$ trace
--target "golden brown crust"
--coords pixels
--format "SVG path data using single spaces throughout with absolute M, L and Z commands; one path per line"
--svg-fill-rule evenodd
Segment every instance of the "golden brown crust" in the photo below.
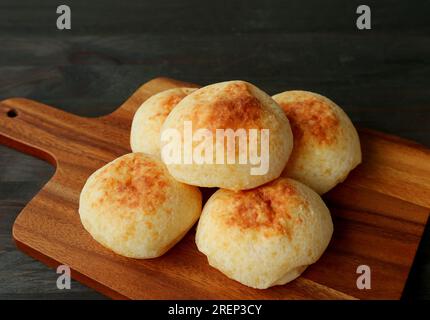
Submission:
M 333 109 L 324 101 L 316 97 L 304 97 L 298 96 L 295 102 L 278 101 L 279 105 L 283 108 L 290 122 L 292 129 L 295 143 L 299 144 L 310 137 L 319 144 L 324 144 L 328 145 L 335 142 L 339 126 L 339 120 Z
M 150 158 L 134 156 L 135 157 L 126 157 L 114 163 L 109 167 L 104 168 L 99 174 L 97 178 L 99 181 L 99 187 L 102 192 L 101 196 L 93 204 L 93 206 L 102 206 L 106 203 L 132 209 L 143 208 L 146 214 L 152 214 L 166 200 L 165 193 L 165 189 L 169 185 L 165 177 L 164 169 L 157 163 L 150 160 Z
M 236 192 L 220 189 L 207 201 L 200 218 L 196 233 L 196 243 L 199 250 L 207 256 L 209 264 L 231 278 L 253 288 L 264 289 L 277 285 L 282 285 L 298 277 L 308 265 L 312 264 L 318 260 L 328 245 L 333 232 L 333 225 L 329 211 L 320 197 L 312 189 L 292 179 L 280 178 L 271 183 L 245 192 Z
M 149 120 L 153 120 L 157 118 L 165 119 L 168 115 L 179 102 L 186 96 L 187 96 L 187 93 L 183 92 L 175 92 L 175 93 L 167 97 L 159 104 L 159 105 L 163 108 L 154 115 L 150 117 L 149 116 Z
M 307 206 L 307 204 L 300 196 L 294 186 L 285 179 L 278 179 L 270 183 L 255 189 L 237 192 L 233 193 L 233 207 L 232 214 L 227 217 L 226 224 L 244 229 L 252 229 L 259 230 L 264 229 L 264 235 L 268 237 L 275 235 L 285 235 L 291 239 L 294 225 L 302 223 L 302 219 L 298 216 L 292 216 L 289 211 L 289 208 L 300 205 Z
M 197 106 L 191 115 L 191 120 L 195 128 L 206 128 L 212 131 L 216 129 L 231 129 L 235 130 L 239 128 L 247 129 L 252 128 L 258 129 L 261 126 L 260 121 L 262 114 L 262 105 L 258 98 L 253 95 L 247 83 L 243 82 L 232 82 L 225 86 L 220 93 L 218 92 L 213 95 L 214 99 L 210 101 L 210 109 L 204 101 L 208 95 L 210 95 L 213 88 L 201 89 L 194 94 Z
M 198 189 L 175 181 L 169 174 L 165 166 L 156 156 L 152 156 L 142 153 L 130 153 L 114 160 L 98 170 L 89 177 L 82 190 L 79 203 L 79 213 L 84 228 L 91 234 L 94 239 L 106 247 L 121 255 L 133 258 L 154 258 L 161 255 L 181 239 L 198 218 L 201 212 L 201 194 Z
M 193 159 L 191 165 L 184 163 L 165 163 L 172 176 L 179 181 L 192 185 L 204 187 L 218 187 L 233 190 L 242 190 L 254 188 L 279 177 L 287 162 L 293 148 L 293 138 L 289 122 L 283 111 L 273 99 L 265 93 L 253 85 L 243 81 L 237 80 L 213 84 L 202 88 L 185 97 L 171 112 L 164 123 L 161 132 L 173 129 L 178 130 L 184 146 L 184 158 Z M 259 169 L 254 162 L 252 152 L 248 152 L 254 145 L 263 152 L 258 155 L 261 159 Z M 195 151 L 206 157 L 204 163 L 195 163 Z M 171 143 L 166 139 L 160 139 L 162 148 Z M 189 135 L 191 126 L 194 133 L 198 132 L 200 136 Z M 220 165 L 218 159 L 224 159 L 225 165 Z M 229 161 L 233 151 L 235 156 L 234 161 Z M 192 148 L 187 148 L 185 143 L 190 144 Z M 208 146 L 213 149 L 208 154 Z M 211 140 L 213 145 L 205 144 Z M 264 132 L 258 131 L 265 128 Z

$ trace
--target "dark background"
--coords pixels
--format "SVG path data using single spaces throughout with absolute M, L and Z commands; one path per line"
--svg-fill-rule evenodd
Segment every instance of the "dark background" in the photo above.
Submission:
M 318 0 L 306 1 L 201 1 L 104 1 L 0 0 L 0 100 L 11 97 L 27 97 L 80 115 L 91 116 L 105 114 L 115 109 L 143 83 L 157 76 L 166 76 L 201 84 L 234 79 L 248 80 L 272 94 L 289 89 L 301 89 L 319 92 L 331 98 L 344 108 L 356 124 L 415 140 L 430 147 L 430 1 L 322 1 Z M 72 289 L 60 291 L 56 288 L 57 273 L 17 250 L 11 238 L 11 227 L 18 213 L 52 175 L 55 170 L 48 164 L 0 145 L 0 298 L 102 298 L 102 296 L 76 282 L 72 282 Z M 404 294 L 405 299 L 430 299 L 430 231 L 428 226 Z M 359 31 L 356 27 L 356 9 L 359 4 L 368 4 L 372 10 L 372 30 Z M 72 12 L 72 30 L 59 31 L 56 27 L 56 7 L 61 4 L 70 5 Z

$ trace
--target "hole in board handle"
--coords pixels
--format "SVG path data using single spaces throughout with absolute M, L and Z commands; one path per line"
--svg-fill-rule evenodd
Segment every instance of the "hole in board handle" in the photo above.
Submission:
M 11 110 L 7 111 L 7 116 L 10 118 L 14 118 L 18 116 L 17 111 L 13 109 L 9 109 Z

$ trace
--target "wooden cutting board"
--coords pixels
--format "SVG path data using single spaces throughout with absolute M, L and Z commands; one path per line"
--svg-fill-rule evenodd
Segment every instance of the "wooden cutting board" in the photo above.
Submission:
M 79 117 L 40 103 L 20 98 L 9 99 L 0 103 L 0 142 L 14 148 L 46 160 L 56 166 L 56 173 L 37 195 L 30 201 L 17 218 L 13 227 L 13 236 L 18 247 L 28 254 L 52 267 L 62 264 L 70 265 L 75 279 L 113 298 L 150 299 L 374 299 L 396 299 L 400 298 L 430 211 L 430 151 L 415 143 L 369 130 L 360 130 L 364 162 L 352 172 L 346 181 L 324 196 L 333 215 L 335 228 L 333 239 L 323 257 L 314 265 L 310 266 L 300 278 L 286 285 L 263 290 L 252 289 L 235 282 L 209 266 L 204 255 L 198 252 L 194 242 L 194 229 L 178 244 L 162 257 L 149 260 L 137 260 L 119 256 L 95 242 L 82 226 L 77 212 L 79 194 L 88 176 L 99 167 L 119 156 L 129 152 L 129 131 L 134 112 L 143 101 L 155 93 L 173 87 L 191 85 L 160 77 L 145 84 L 116 111 L 106 116 L 95 118 Z M 355 284 L 358 276 L 356 272 L 358 265 L 368 265 L 371 270 L 371 290 L 359 290 Z

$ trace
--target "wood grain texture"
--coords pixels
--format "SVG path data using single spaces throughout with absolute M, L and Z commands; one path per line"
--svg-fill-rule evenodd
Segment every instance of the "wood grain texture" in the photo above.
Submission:
M 151 260 L 129 259 L 116 255 L 95 242 L 81 226 L 77 212 L 79 193 L 87 177 L 96 169 L 120 155 L 129 152 L 129 130 L 133 113 L 140 104 L 151 95 L 162 90 L 180 85 L 176 80 L 156 79 L 139 88 L 118 110 L 106 116 L 91 118 L 76 116 L 27 99 L 9 99 L 0 103 L 0 114 L 4 115 L 13 110 L 18 114 L 15 118 L 0 117 L 0 141 L 12 147 L 54 163 L 57 167 L 54 176 L 21 212 L 14 225 L 13 234 L 18 246 L 27 253 L 51 266 L 61 263 L 71 265 L 74 278 L 113 298 L 211 299 L 349 299 L 400 298 L 403 289 L 428 217 L 430 204 L 430 151 L 414 143 L 402 139 L 368 130 L 359 130 L 363 147 L 364 163 L 351 174 L 347 181 L 324 196 L 334 216 L 335 232 L 332 242 L 323 257 L 306 271 L 302 277 L 287 285 L 264 290 L 253 290 L 230 280 L 208 265 L 204 256 L 198 252 L 194 243 L 194 231 L 190 232 L 180 243 L 162 257 Z M 372 268 L 372 290 L 362 291 L 356 288 L 356 267 L 362 263 Z

